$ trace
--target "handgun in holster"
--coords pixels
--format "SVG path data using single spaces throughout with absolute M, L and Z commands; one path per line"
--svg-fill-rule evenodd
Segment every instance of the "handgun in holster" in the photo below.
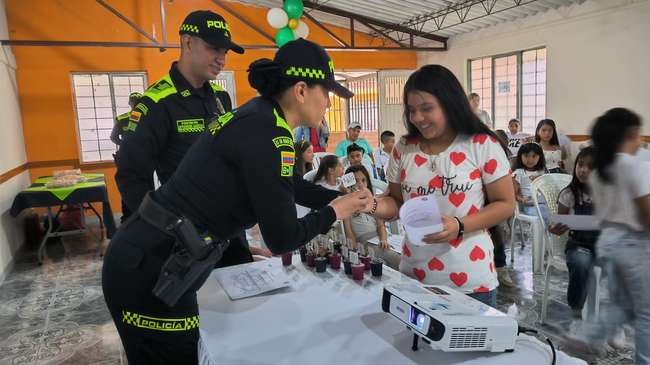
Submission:
M 153 294 L 170 307 L 175 306 L 179 299 L 190 289 L 198 289 L 207 278 L 216 263 L 220 261 L 229 244 L 228 240 L 217 240 L 209 233 L 200 234 L 192 222 L 188 219 L 173 213 L 154 200 L 149 191 L 139 208 L 139 215 L 150 224 L 175 238 L 175 242 L 172 252 L 163 265 L 156 284 L 153 290 Z

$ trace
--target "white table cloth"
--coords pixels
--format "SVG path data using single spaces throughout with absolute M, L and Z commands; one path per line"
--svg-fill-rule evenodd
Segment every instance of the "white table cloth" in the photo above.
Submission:
M 514 353 L 449 353 L 433 350 L 420 340 L 420 350 L 414 353 L 411 349 L 413 335 L 402 323 L 380 309 L 383 285 L 388 282 L 397 282 L 411 279 L 385 266 L 382 278 L 373 278 L 367 270 L 363 283 L 354 281 L 342 272 L 328 268 L 326 273 L 317 273 L 307 268 L 296 255 L 287 270 L 292 282 L 292 287 L 255 297 L 231 301 L 212 275 L 198 293 L 201 324 L 199 350 L 202 365 L 233 364 L 243 365 L 264 364 L 328 364 L 395 364 L 534 365 L 546 365 L 551 363 L 551 347 L 532 337 L 521 335 Z M 557 365 L 587 364 L 558 351 Z

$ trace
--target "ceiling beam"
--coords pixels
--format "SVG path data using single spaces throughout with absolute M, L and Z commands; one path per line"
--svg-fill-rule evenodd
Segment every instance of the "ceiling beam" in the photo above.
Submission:
M 75 47 L 97 47 L 120 48 L 165 48 L 176 49 L 180 48 L 180 44 L 157 44 L 146 42 L 115 42 L 93 41 L 65 41 L 43 40 L 12 40 L 0 39 L 0 45 L 15 46 Z M 392 47 L 358 46 L 354 47 L 336 46 L 325 46 L 324 48 L 329 51 L 444 51 L 445 49 L 441 47 L 406 47 L 402 48 L 396 47 Z M 277 50 L 277 46 L 273 45 L 247 44 L 240 44 L 244 49 L 271 50 Z
M 332 38 L 341 46 L 349 47 L 349 44 L 348 44 L 343 40 L 335 34 L 324 25 L 308 13 L 304 13 L 304 16 L 310 20 L 317 26 L 324 31 Z
M 303 0 L 304 6 L 311 9 L 330 14 L 352 19 L 379 27 L 408 34 L 443 43 L 446 49 L 447 38 L 432 34 L 420 31 L 416 29 L 397 24 L 390 23 L 339 9 L 307 0 Z

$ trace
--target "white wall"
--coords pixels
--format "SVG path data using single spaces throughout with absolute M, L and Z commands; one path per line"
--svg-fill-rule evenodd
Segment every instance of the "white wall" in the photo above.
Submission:
M 26 163 L 26 157 L 17 87 L 15 75 L 16 71 L 16 65 L 14 57 L 9 47 L 0 47 L 0 175 Z M 0 284 L 16 252 L 24 240 L 21 220 L 10 217 L 9 212 L 14 196 L 29 184 L 29 173 L 25 171 L 0 184 Z M 8 39 L 7 23 L 5 11 L 5 0 L 0 0 L 0 39 Z
M 494 55 L 541 46 L 547 46 L 547 116 L 554 119 L 567 134 L 587 135 L 593 119 L 608 109 L 617 106 L 629 107 L 645 118 L 644 134 L 650 134 L 650 0 L 589 0 L 581 4 L 575 4 L 451 38 L 448 52 L 419 52 L 418 65 L 434 63 L 441 64 L 452 70 L 463 84 L 467 86 L 467 59 Z

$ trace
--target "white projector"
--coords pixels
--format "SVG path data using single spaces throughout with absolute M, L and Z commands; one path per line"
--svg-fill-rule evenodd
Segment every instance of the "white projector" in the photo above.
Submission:
M 516 339 L 518 334 L 518 325 L 516 320 L 499 311 L 453 289 L 445 286 L 421 285 L 415 283 L 386 284 L 383 292 L 382 307 L 384 311 L 391 314 L 406 324 L 408 328 L 415 331 L 414 350 L 417 350 L 417 341 L 419 336 L 434 349 L 449 352 L 484 351 L 495 352 L 509 352 L 514 351 Z

